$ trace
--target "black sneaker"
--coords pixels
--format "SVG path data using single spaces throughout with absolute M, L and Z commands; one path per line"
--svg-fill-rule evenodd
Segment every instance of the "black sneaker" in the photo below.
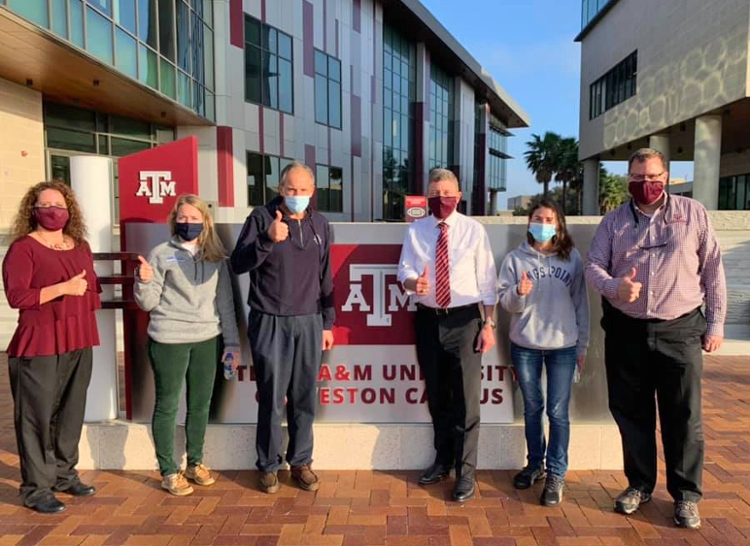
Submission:
M 545 474 L 544 468 L 541 466 L 533 468 L 527 465 L 519 473 L 514 476 L 513 481 L 514 487 L 521 490 L 530 488 L 536 482 L 544 478 Z
M 679 527 L 691 529 L 699 529 L 701 525 L 701 520 L 698 509 L 697 504 L 691 501 L 681 500 L 674 503 L 674 522 Z
M 614 504 L 614 510 L 619 513 L 629 515 L 635 512 L 639 507 L 642 504 L 648 503 L 651 499 L 651 494 L 643 492 L 633 487 L 629 487 L 617 497 Z
M 547 476 L 542 494 L 540 498 L 540 504 L 544 506 L 557 506 L 562 502 L 563 494 L 564 480 L 563 478 L 549 473 Z

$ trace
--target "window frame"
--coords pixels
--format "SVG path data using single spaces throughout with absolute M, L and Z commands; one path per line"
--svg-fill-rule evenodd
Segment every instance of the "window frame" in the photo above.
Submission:
M 341 214 L 344 213 L 344 185 L 343 168 L 339 167 L 316 163 L 315 167 L 316 185 L 316 207 L 318 211 L 336 214 L 337 213 Z M 331 173 L 336 170 L 341 173 L 340 182 L 341 187 L 340 192 L 340 205 L 339 210 L 334 210 L 331 206 L 331 182 L 332 178 Z M 321 169 L 325 169 L 328 174 L 325 181 L 325 188 L 322 184 L 322 178 L 319 174 Z M 327 193 L 321 193 L 321 190 L 325 190 Z
M 245 13 L 243 21 L 243 51 L 245 64 L 244 85 L 244 102 L 255 104 L 290 115 L 294 115 L 295 108 L 294 91 L 294 41 L 292 36 Z M 251 48 L 259 53 L 259 79 L 260 83 L 259 100 L 250 97 L 248 91 L 248 76 L 247 72 L 248 60 L 248 54 Z M 289 64 L 291 102 L 289 108 L 282 108 L 281 99 L 281 61 Z M 263 81 L 268 78 L 269 67 L 275 64 L 277 73 L 277 78 L 275 94 L 275 106 L 271 103 L 270 92 L 266 92 L 265 88 L 270 86 L 264 86 Z M 248 40 L 246 29 L 248 21 L 258 25 L 259 31 L 258 45 Z M 288 57 L 283 54 L 279 45 L 279 36 L 288 39 L 290 47 Z M 270 35 L 274 35 L 275 44 L 272 50 L 265 42 Z
M 314 79 L 315 101 L 315 123 L 341 130 L 343 126 L 343 104 L 342 81 L 343 77 L 341 60 L 316 48 L 314 50 Z M 325 102 L 325 119 L 319 119 L 317 103 L 318 83 L 320 77 L 325 83 L 325 91 L 326 95 Z M 332 83 L 338 86 L 338 125 L 331 123 L 331 94 L 330 92 Z M 338 80 L 333 79 L 330 74 L 330 70 L 331 62 L 338 63 L 338 68 L 339 76 Z M 319 71 L 317 62 L 318 56 L 325 57 L 326 73 L 324 74 Z
M 638 50 L 635 50 L 589 86 L 589 120 L 592 120 L 636 95 L 637 91 L 637 56 Z

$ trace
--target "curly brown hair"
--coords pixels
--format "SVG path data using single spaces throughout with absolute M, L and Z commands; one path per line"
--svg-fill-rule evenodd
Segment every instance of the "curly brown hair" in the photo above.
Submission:
M 36 204 L 41 193 L 46 190 L 55 190 L 62 194 L 67 206 L 70 218 L 63 230 L 64 234 L 74 239 L 77 245 L 85 242 L 87 231 L 82 214 L 73 190 L 61 180 L 53 180 L 39 183 L 29 189 L 22 200 L 18 212 L 15 216 L 9 238 L 11 242 L 26 236 L 37 229 L 38 223 L 33 213 Z

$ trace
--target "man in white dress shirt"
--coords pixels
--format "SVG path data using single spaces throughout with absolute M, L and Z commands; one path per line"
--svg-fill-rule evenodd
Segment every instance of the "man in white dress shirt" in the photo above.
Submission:
M 481 357 L 495 345 L 494 309 L 497 299 L 495 262 L 486 231 L 478 222 L 456 211 L 462 195 L 455 175 L 447 169 L 433 169 L 430 173 L 427 194 L 431 215 L 410 225 L 406 234 L 401 255 L 398 278 L 408 292 L 415 295 L 417 306 L 415 323 L 417 358 L 425 379 L 428 404 L 433 423 L 436 457 L 432 466 L 423 473 L 419 480 L 422 485 L 436 483 L 447 477 L 452 467 L 456 468 L 456 480 L 453 497 L 462 503 L 474 496 L 480 419 Z

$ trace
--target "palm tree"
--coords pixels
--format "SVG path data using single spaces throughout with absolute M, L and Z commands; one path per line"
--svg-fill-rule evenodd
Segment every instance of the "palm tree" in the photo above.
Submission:
M 568 184 L 572 184 L 578 180 L 582 180 L 582 172 L 583 168 L 582 164 L 578 159 L 578 142 L 575 138 L 569 137 L 559 139 L 554 155 L 555 180 L 562 183 L 562 196 L 563 212 L 567 214 L 566 206 L 567 202 L 567 194 Z
M 545 132 L 544 137 L 532 133 L 532 141 L 525 142 L 528 149 L 524 153 L 527 167 L 534 173 L 537 181 L 543 185 L 543 196 L 548 195 L 549 184 L 556 169 L 555 164 L 555 159 L 561 138 L 558 134 L 551 132 Z
M 599 196 L 600 212 L 602 215 L 618 207 L 622 204 L 626 202 L 628 198 L 627 181 L 626 177 L 617 175 L 612 175 L 603 170 L 600 177 Z

